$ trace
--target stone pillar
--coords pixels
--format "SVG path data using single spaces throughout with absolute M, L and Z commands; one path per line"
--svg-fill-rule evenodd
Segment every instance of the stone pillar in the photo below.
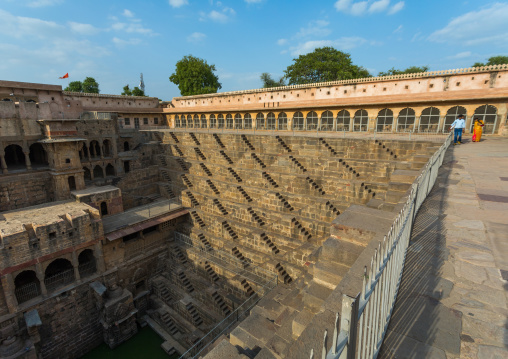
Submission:
M 100 158 L 103 159 L 104 159 L 103 143 L 103 141 L 101 137 L 99 144 L 98 148 L 99 146 Z
M 47 291 L 44 280 L 45 278 L 44 272 L 43 272 L 41 263 L 36 263 L 35 268 L 36 266 L 36 273 L 38 280 L 39 278 L 41 292 L 44 297 L 48 296 L 47 295 Z
M 29 156 L 29 151 L 27 151 L 23 150 L 23 151 L 25 158 L 25 163 L 28 170 L 29 170 L 33 169 L 31 167 L 31 162 Z
M 5 156 L 5 152 L 3 149 L 0 153 L 0 161 L 3 175 L 8 173 L 7 163 L 6 165 Z
M 103 174 L 103 178 L 106 178 L 106 172 L 105 167 L 107 166 L 101 166 L 101 167 Z
M 15 286 L 12 274 L 8 274 L 4 275 L 1 279 L 1 283 L 4 291 L 6 303 L 9 311 L 9 313 L 15 313 L 17 308 L 18 304 L 15 294 Z
M 74 271 L 75 281 L 78 282 L 80 281 L 79 266 L 79 262 L 77 254 L 74 250 L 72 253 L 72 263 Z
M 99 242 L 95 244 L 94 249 L 94 255 L 96 262 L 97 270 L 101 273 L 105 272 L 106 270 L 104 258 L 102 248 L 102 246 L 100 242 Z

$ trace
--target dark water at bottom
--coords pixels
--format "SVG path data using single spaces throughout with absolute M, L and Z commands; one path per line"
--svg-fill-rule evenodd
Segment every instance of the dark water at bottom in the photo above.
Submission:
M 144 326 L 134 337 L 123 343 L 114 349 L 111 349 L 104 343 L 94 349 L 82 357 L 81 359 L 175 359 L 179 358 L 179 355 L 168 356 L 160 346 L 163 342 L 163 339 L 159 337 L 159 335 L 148 326 Z

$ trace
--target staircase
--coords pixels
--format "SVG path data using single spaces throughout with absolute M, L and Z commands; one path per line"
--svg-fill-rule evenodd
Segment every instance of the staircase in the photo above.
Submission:
M 175 335 L 175 334 L 179 333 L 179 331 L 172 319 L 169 313 L 161 310 L 160 318 L 164 327 L 168 330 L 171 335 Z
M 174 246 L 173 249 L 173 253 L 174 255 L 182 264 L 186 264 L 188 262 L 186 257 L 185 256 L 181 251 L 180 247 L 176 246 Z
M 328 208 L 333 212 L 338 215 L 339 213 L 340 215 L 340 211 L 329 201 L 327 201 L 326 204 L 327 208 Z M 363 187 L 363 182 L 362 185 Z
M 194 133 L 190 132 L 189 133 L 189 134 L 192 139 L 195 143 L 195 144 L 199 146 L 201 145 L 197 138 L 196 137 Z
M 194 290 L 194 288 L 190 281 L 187 277 L 183 271 L 182 271 L 178 273 L 178 278 L 181 284 L 184 286 L 188 293 L 192 293 Z
M 254 153 L 251 153 L 251 156 L 263 169 L 267 167 L 263 161 Z
M 228 213 L 226 209 L 223 206 L 218 199 L 213 199 L 213 202 L 214 204 L 223 215 L 228 215 Z
M 198 147 L 194 147 L 194 151 L 196 152 L 197 156 L 203 160 L 206 160 L 206 158 L 202 152 Z
M 179 165 L 183 171 L 188 171 L 188 170 L 187 166 L 182 158 L 177 158 L 176 160 Z
M 219 277 L 212 267 L 210 265 L 208 262 L 205 262 L 205 269 L 207 273 L 210 277 L 213 282 L 217 282 L 220 278 Z
M 291 155 L 289 157 L 293 163 L 295 163 L 297 167 L 301 169 L 303 172 L 307 172 L 307 169 L 295 158 Z
M 220 192 L 211 180 L 206 180 L 206 182 L 208 185 L 216 195 L 220 195 Z
M 229 234 L 233 240 L 239 239 L 237 234 L 232 228 L 227 221 L 223 221 L 222 224 L 222 225 L 226 230 Z
M 242 195 L 248 202 L 252 202 L 253 201 L 252 199 L 241 186 L 238 186 L 236 187 L 238 190 Z
M 293 211 L 294 209 L 289 203 L 279 192 L 275 193 L 276 197 L 281 201 L 284 207 L 290 211 Z
M 177 145 L 173 145 L 173 146 L 176 151 L 180 156 L 184 157 L 184 154 L 181 150 Z
M 241 281 L 241 285 L 242 284 L 247 295 L 249 297 L 255 294 L 254 290 L 252 288 L 249 283 L 248 283 L 246 279 L 245 279 Z
M 271 249 L 273 254 L 278 254 L 280 251 L 277 247 L 269 238 L 265 233 L 262 233 L 260 236 L 260 237 Z
M 193 186 L 193 185 L 185 174 L 182 174 L 181 177 L 183 180 L 185 184 L 188 188 L 192 188 Z
M 217 143 L 220 147 L 221 148 L 226 148 L 226 147 L 222 142 L 220 139 L 220 138 L 217 134 L 213 134 L 213 136 Z
M 193 324 L 196 326 L 198 326 L 202 324 L 203 322 L 199 314 L 191 302 L 186 305 L 186 309 L 190 315 L 192 319 Z
M 224 301 L 222 296 L 216 292 L 215 291 L 212 295 L 212 297 L 214 300 L 217 306 L 221 309 L 224 316 L 227 317 L 231 312 L 229 308 Z
M 213 249 L 213 248 L 206 238 L 204 234 L 203 233 L 199 233 L 201 234 L 198 234 L 198 237 L 203 245 L 204 245 L 207 251 L 212 251 Z
M 169 133 L 173 140 L 177 143 L 179 143 L 179 141 L 176 135 L 172 132 Z
M 285 270 L 283 266 L 279 263 L 276 266 L 277 271 L 278 269 L 279 274 L 283 279 L 284 283 L 287 284 L 291 283 L 293 281 L 291 277 Z
M 157 158 L 160 166 L 167 167 L 167 162 L 165 156 L 166 155 L 158 155 Z
M 247 138 L 245 135 L 241 135 L 241 137 L 244 142 L 251 151 L 255 151 L 255 149 L 253 145 L 251 143 Z
M 264 226 L 265 224 L 263 220 L 262 220 L 252 208 L 253 207 L 249 207 L 248 209 L 247 207 L 248 212 L 250 213 L 252 217 L 260 226 Z
M 166 197 L 172 199 L 172 198 L 176 198 L 176 196 L 171 187 L 168 183 L 163 182 L 158 184 L 160 185 L 158 186 L 162 187 L 163 191 L 161 192 L 166 192 Z
M 312 187 L 318 191 L 321 195 L 325 195 L 326 194 L 324 190 L 311 178 L 310 177 L 306 177 L 306 181 L 310 183 Z
M 153 288 L 154 292 L 159 299 L 160 299 L 166 304 L 170 306 L 174 300 L 169 290 L 161 279 L 157 278 L 153 280 Z
M 307 237 L 307 241 L 308 240 L 312 238 L 312 236 L 309 232 L 296 218 L 292 218 L 292 221 L 297 229 L 301 232 L 301 234 Z
M 230 165 L 234 164 L 234 163 L 231 159 L 225 152 L 226 151 L 220 150 L 219 152 L 221 155 Z
M 202 219 L 196 211 L 192 211 L 191 214 L 194 219 L 199 225 L 201 227 L 205 227 L 206 225 Z
M 230 167 L 226 169 L 228 169 L 228 170 L 237 181 L 237 182 L 241 183 L 243 181 L 241 177 L 231 168 Z
M 277 135 L 276 138 L 279 144 L 288 152 L 292 152 L 292 151 L 289 147 L 281 137 Z
M 246 266 L 248 265 L 248 261 L 247 260 L 240 251 L 237 247 L 233 247 L 235 248 L 232 248 L 232 254 L 236 257 L 242 262 L 243 262 L 244 266 Z
M 208 176 L 210 176 L 211 178 L 212 174 L 211 172 L 205 164 L 201 163 L 200 162 L 200 166 L 202 169 L 207 175 Z
M 190 200 L 193 207 L 195 207 L 199 206 L 199 203 L 194 196 L 190 191 L 187 191 L 185 192 L 188 197 Z
M 279 186 L 276 182 L 267 172 L 263 172 L 262 174 L 263 178 L 269 182 L 274 188 L 278 188 Z

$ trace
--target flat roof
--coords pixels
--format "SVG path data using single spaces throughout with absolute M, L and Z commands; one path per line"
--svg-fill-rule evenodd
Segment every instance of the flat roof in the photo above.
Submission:
M 107 186 L 92 186 L 81 190 L 71 191 L 71 195 L 72 194 L 77 197 L 85 196 L 93 194 L 105 193 L 120 190 L 118 187 L 110 185 L 105 185 Z

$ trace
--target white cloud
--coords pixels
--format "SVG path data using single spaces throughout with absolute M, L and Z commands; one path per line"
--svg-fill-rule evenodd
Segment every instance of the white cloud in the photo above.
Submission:
M 34 0 L 29 2 L 28 1 L 27 6 L 30 7 L 37 8 L 51 6 L 57 5 L 63 3 L 64 0 Z
M 22 38 L 26 36 L 41 38 L 51 37 L 53 36 L 58 37 L 65 31 L 65 27 L 52 21 L 47 21 L 35 18 L 16 16 L 6 11 L 0 9 L 0 32 L 10 37 L 18 38 Z
M 175 8 L 178 8 L 185 5 L 188 5 L 188 0 L 169 0 L 169 5 Z
M 119 47 L 123 47 L 127 45 L 136 45 L 142 42 L 141 41 L 141 40 L 137 38 L 133 38 L 126 40 L 115 37 L 113 37 L 112 42 Z
M 393 5 L 388 12 L 389 16 L 390 15 L 394 14 L 400 11 L 404 8 L 405 2 L 403 1 L 399 1 L 399 2 Z
M 225 13 L 219 12 L 215 10 L 212 10 L 208 15 L 209 18 L 214 21 L 223 23 L 227 22 L 228 18 L 228 17 Z
M 355 3 L 351 6 L 351 7 L 350 11 L 352 15 L 358 16 L 362 15 L 366 12 L 368 3 L 368 1 L 363 1 Z
M 403 25 L 399 25 L 393 32 L 394 34 L 402 31 L 403 27 Z
M 187 41 L 197 43 L 202 41 L 206 39 L 207 35 L 203 33 L 197 32 L 195 32 L 188 36 L 187 37 Z
M 390 0 L 377 0 L 379 1 L 374 1 L 369 7 L 369 12 L 371 13 L 378 12 L 382 12 L 386 10 L 390 3 Z
M 506 20 L 508 16 L 508 3 L 496 3 L 488 7 L 484 7 L 479 10 L 469 12 L 453 19 L 443 28 L 434 32 L 429 36 L 429 40 L 436 42 L 442 42 L 459 43 L 466 46 L 472 46 L 481 44 L 498 45 L 505 47 L 508 42 L 508 30 L 506 26 Z
M 467 58 L 472 56 L 472 52 L 470 51 L 465 51 L 455 54 L 456 55 L 447 56 L 447 59 L 460 59 Z
M 124 15 L 126 17 L 130 18 L 134 17 L 134 13 L 127 9 L 124 9 L 123 13 L 121 14 Z
M 299 32 L 294 36 L 298 38 L 313 36 L 317 36 L 322 37 L 329 35 L 332 31 L 326 27 L 329 25 L 329 22 L 325 20 L 318 20 L 310 22 L 308 26 L 304 28 L 301 28 Z
M 351 2 L 353 1 L 349 0 L 338 0 L 334 5 L 337 11 L 345 12 L 349 10 Z
M 278 40 L 277 39 L 277 43 L 279 46 L 283 46 L 288 43 L 288 40 L 286 39 L 282 38 Z
M 308 53 L 312 51 L 317 48 L 328 46 L 334 47 L 341 50 L 348 50 L 362 45 L 368 42 L 366 39 L 359 37 L 342 37 L 335 40 L 316 40 L 304 42 L 297 45 L 293 47 L 290 47 L 291 55 L 296 56 Z
M 237 14 L 236 13 L 234 9 L 227 7 L 223 7 L 221 2 L 217 2 L 217 6 L 221 7 L 221 11 L 213 10 L 208 13 L 201 12 L 200 15 L 200 21 L 204 21 L 209 20 L 220 23 L 225 23 L 229 21 L 233 17 Z
M 68 24 L 72 32 L 82 35 L 95 35 L 99 33 L 100 29 L 97 28 L 92 25 L 74 22 L 68 22 Z

